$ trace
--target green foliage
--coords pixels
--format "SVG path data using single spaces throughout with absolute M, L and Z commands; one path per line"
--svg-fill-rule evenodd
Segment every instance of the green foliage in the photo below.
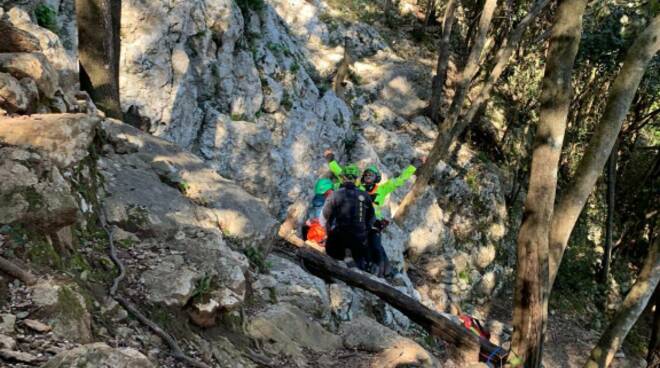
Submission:
M 256 247 L 251 246 L 246 248 L 244 252 L 250 263 L 253 267 L 257 269 L 258 272 L 263 273 L 267 273 L 273 265 L 270 262 L 266 260 L 266 256 L 264 254 L 262 250 Z
M 15 225 L 3 225 L 0 229 L 0 234 L 5 235 L 11 243 L 17 246 L 21 247 L 26 245 L 28 241 L 27 232 L 24 227 L 20 223 Z
M 264 0 L 236 0 L 237 5 L 240 7 L 243 12 L 247 12 L 249 10 L 255 11 L 259 11 L 263 9 L 265 7 L 265 3 Z
M 354 83 L 358 85 L 363 84 L 363 81 L 361 77 L 351 69 L 349 67 L 348 73 L 350 80 Z
M 147 209 L 142 206 L 132 204 L 127 207 L 126 211 L 128 216 L 128 219 L 132 225 L 141 226 L 148 224 L 148 213 Z
M 596 282 L 597 264 L 601 256 L 596 252 L 594 243 L 588 239 L 588 222 L 587 217 L 583 212 L 571 236 L 569 246 L 566 250 L 561 263 L 553 289 L 550 302 L 553 309 L 558 309 L 562 311 L 583 315 L 596 309 L 593 307 L 604 290 L 604 286 Z
M 300 64 L 299 66 L 298 62 L 293 62 L 295 63 L 292 63 L 289 69 L 291 73 L 297 73 L 300 69 Z
M 58 294 L 58 307 L 60 315 L 66 320 L 75 320 L 79 319 L 81 315 L 85 312 L 83 304 L 81 304 L 80 300 L 77 298 L 76 293 L 66 286 L 64 286 L 59 289 Z
M 35 11 L 35 15 L 37 19 L 37 22 L 40 26 L 48 29 L 55 33 L 59 33 L 59 29 L 57 25 L 57 12 L 52 8 L 49 5 L 41 3 L 36 7 Z
M 190 184 L 183 180 L 179 182 L 178 181 L 177 186 L 181 193 L 185 194 L 189 191 L 190 187 Z
M 212 289 L 212 278 L 206 273 L 202 278 L 197 281 L 195 288 L 192 294 L 192 298 L 204 298 L 208 296 Z
M 470 270 L 467 268 L 463 270 L 458 274 L 458 278 L 468 284 L 470 284 Z
M 356 146 L 358 137 L 357 134 L 348 134 L 343 140 L 343 145 L 344 143 L 345 150 L 350 157 L 350 154 Z
M 479 191 L 479 185 L 477 175 L 478 174 L 474 171 L 470 171 L 466 173 L 465 177 L 465 181 L 468 186 L 473 193 L 478 193 Z
M 266 47 L 271 51 L 276 54 L 279 55 L 287 55 L 287 56 L 291 55 L 291 52 L 287 45 L 280 43 L 275 43 L 269 42 Z
M 240 121 L 244 120 L 244 115 L 242 114 L 236 113 L 232 113 L 231 116 L 231 120 L 234 121 Z
M 280 103 L 282 107 L 283 107 L 288 111 L 292 110 L 293 104 L 292 100 L 289 94 L 285 91 L 283 94 L 283 95 L 282 99 Z

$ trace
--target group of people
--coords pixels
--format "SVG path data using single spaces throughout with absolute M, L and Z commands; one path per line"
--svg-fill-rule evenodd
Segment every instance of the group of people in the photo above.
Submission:
M 389 261 L 382 245 L 382 232 L 390 222 L 384 218 L 382 209 L 388 196 L 394 191 L 405 184 L 423 163 L 423 159 L 414 158 L 398 177 L 382 182 L 381 172 L 376 165 L 369 166 L 361 172 L 357 165 L 353 164 L 342 166 L 335 160 L 334 153 L 328 149 L 324 154 L 333 178 L 320 178 L 315 185 L 315 192 L 303 230 L 303 238 L 324 246 L 328 255 L 336 259 L 343 260 L 346 255 L 346 250 L 349 249 L 356 266 L 360 269 L 382 277 L 390 273 Z

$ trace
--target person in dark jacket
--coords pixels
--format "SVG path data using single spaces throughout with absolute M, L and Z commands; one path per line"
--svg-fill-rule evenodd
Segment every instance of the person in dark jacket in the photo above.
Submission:
M 349 165 L 344 168 L 342 175 L 343 182 L 340 188 L 327 199 L 323 209 L 323 217 L 328 235 L 326 243 L 326 253 L 336 259 L 343 260 L 345 256 L 345 249 L 350 249 L 353 258 L 358 268 L 366 271 L 369 262 L 368 245 L 368 232 L 372 227 L 375 220 L 374 208 L 370 197 L 367 193 L 357 188 L 355 183 L 360 173 L 356 165 Z

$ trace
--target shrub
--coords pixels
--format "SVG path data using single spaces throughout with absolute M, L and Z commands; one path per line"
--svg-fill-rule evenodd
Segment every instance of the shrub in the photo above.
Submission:
M 49 6 L 42 3 L 37 6 L 35 10 L 35 15 L 37 19 L 37 22 L 40 26 L 48 29 L 55 33 L 58 33 L 57 18 L 57 14 L 55 10 Z
M 264 0 L 236 0 L 237 4 L 241 9 L 244 12 L 248 10 L 258 11 L 264 8 L 265 4 Z

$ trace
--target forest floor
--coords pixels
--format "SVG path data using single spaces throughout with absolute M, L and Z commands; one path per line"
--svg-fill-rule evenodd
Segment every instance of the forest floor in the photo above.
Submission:
M 341 12 L 343 21 L 367 23 L 376 29 L 396 55 L 406 61 L 405 66 L 411 73 L 433 73 L 437 59 L 437 43 L 440 33 L 440 27 L 437 23 L 427 27 L 421 27 L 419 11 L 413 11 L 405 17 L 396 19 L 396 24 L 387 24 L 382 15 L 382 9 L 376 8 L 362 0 L 343 1 L 339 0 L 327 0 L 326 3 L 335 11 Z M 603 312 L 593 305 L 592 301 L 584 301 L 580 308 L 571 308 L 569 303 L 575 303 L 576 295 L 566 296 L 568 303 L 552 302 L 544 351 L 544 368 L 557 368 L 582 367 L 607 324 Z M 622 350 L 617 355 L 611 366 L 615 368 L 634 368 L 642 366 L 644 360 L 643 351 L 649 338 L 650 313 L 645 313 L 627 337 Z M 510 326 L 513 307 L 513 285 L 503 287 L 504 291 L 495 296 L 491 302 L 484 306 L 477 308 L 478 315 L 488 320 L 496 320 Z M 412 99 L 426 100 L 430 85 L 427 81 L 414 86 Z M 451 84 L 456 72 L 453 58 L 451 58 L 448 73 L 448 101 L 452 98 Z M 355 364 L 366 357 L 350 355 L 338 357 L 337 363 Z M 553 297 L 559 302 L 564 296 L 553 293 Z M 380 65 L 386 71 L 389 65 Z M 443 358 L 439 353 L 438 358 Z
M 551 308 L 548 323 L 545 343 L 543 364 L 545 368 L 564 368 L 583 367 L 589 354 L 599 338 L 602 331 L 597 331 L 590 327 L 593 316 L 589 313 L 579 314 L 569 310 L 556 310 Z M 644 358 L 639 349 L 631 340 L 648 341 L 648 328 L 644 328 L 647 322 L 650 326 L 650 321 L 646 322 L 642 316 L 629 335 L 622 350 L 618 353 L 610 368 L 632 368 L 639 367 Z M 489 319 L 494 319 L 511 326 L 511 316 L 513 308 L 513 298 L 512 290 L 498 294 L 488 305 L 477 309 L 480 314 Z

